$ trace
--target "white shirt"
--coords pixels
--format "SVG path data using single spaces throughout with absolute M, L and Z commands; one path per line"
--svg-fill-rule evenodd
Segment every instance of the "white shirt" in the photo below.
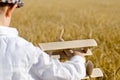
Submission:
M 18 33 L 16 29 L 8 27 L 0 26 L 0 80 L 79 80 L 83 77 L 84 77 L 86 73 L 85 66 L 85 59 L 79 56 L 75 56 L 69 61 L 63 63 L 59 62 L 59 60 L 51 58 L 44 52 L 40 50 L 40 48 L 34 46 L 29 42 L 22 38 L 18 36 Z

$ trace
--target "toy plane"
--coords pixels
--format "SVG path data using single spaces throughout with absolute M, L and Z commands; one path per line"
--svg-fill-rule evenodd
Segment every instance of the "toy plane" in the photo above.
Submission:
M 59 38 L 59 41 L 57 42 L 41 43 L 39 45 L 41 49 L 41 50 L 49 52 L 50 51 L 51 52 L 56 50 L 60 51 L 58 50 L 63 50 L 65 54 L 69 56 L 70 53 L 71 55 L 74 51 L 74 48 L 76 51 L 76 49 L 80 52 L 81 52 L 82 55 L 87 56 L 92 55 L 92 52 L 90 48 L 93 47 L 97 46 L 97 42 L 93 39 L 78 40 L 68 41 L 64 41 L 64 39 L 62 37 L 64 31 L 62 30 L 61 34 Z M 103 74 L 100 68 L 93 68 L 93 64 L 92 63 L 88 63 L 88 65 L 86 65 L 86 71 L 90 73 L 86 74 L 86 77 L 82 78 L 85 79 L 94 78 L 98 77 L 102 77 L 103 75 Z M 52 55 L 51 53 L 51 57 L 53 58 L 57 58 L 58 59 L 62 57 L 59 55 Z

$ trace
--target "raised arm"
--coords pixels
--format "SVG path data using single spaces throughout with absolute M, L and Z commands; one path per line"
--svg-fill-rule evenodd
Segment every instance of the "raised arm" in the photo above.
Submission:
M 86 74 L 85 63 L 85 59 L 84 57 L 79 54 L 81 53 L 75 52 L 75 56 L 74 56 L 70 59 L 71 60 L 63 63 L 56 59 L 50 58 L 49 55 L 42 51 L 38 48 L 37 49 L 38 54 L 40 54 L 39 57 L 38 62 L 32 66 L 31 71 L 30 69 L 30 73 L 35 80 L 79 80 L 85 76 Z

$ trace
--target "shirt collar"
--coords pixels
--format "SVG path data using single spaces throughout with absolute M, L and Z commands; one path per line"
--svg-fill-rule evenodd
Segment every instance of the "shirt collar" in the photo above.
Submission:
M 18 30 L 17 32 L 16 28 L 13 28 L 5 26 L 0 26 L 0 36 L 18 36 Z

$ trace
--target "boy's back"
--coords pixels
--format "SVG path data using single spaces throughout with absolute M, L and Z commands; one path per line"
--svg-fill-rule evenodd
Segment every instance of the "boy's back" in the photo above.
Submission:
M 1 58 L 0 63 L 0 67 L 2 71 L 0 71 L 0 75 L 4 75 L 2 76 L 0 76 L 0 79 L 3 80 L 7 80 L 13 78 L 15 80 L 14 78 L 17 77 L 17 80 L 20 79 L 22 78 L 20 77 L 24 77 L 21 79 L 25 80 L 29 80 L 28 77 L 29 79 L 28 75 L 29 77 L 28 73 L 25 72 L 28 72 L 33 63 L 35 63 L 35 62 L 37 59 L 38 54 L 37 56 L 35 52 L 36 51 L 33 51 L 35 47 L 31 46 L 33 45 L 31 44 L 22 38 L 18 37 L 18 33 L 17 33 L 16 29 L 12 28 L 0 27 L 0 60 Z

